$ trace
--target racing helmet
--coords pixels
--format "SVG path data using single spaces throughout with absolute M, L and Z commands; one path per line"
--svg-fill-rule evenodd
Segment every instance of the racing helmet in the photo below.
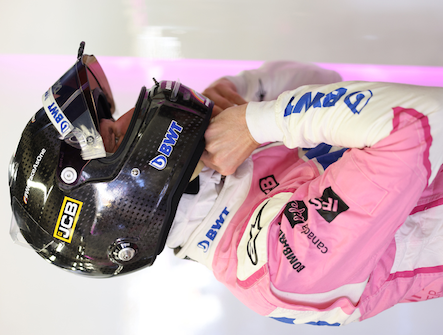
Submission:
M 100 119 L 112 117 L 115 107 L 110 87 L 102 69 L 94 56 L 82 54 L 85 46 L 81 43 L 76 63 L 43 95 L 43 107 L 27 123 L 9 167 L 9 181 L 12 213 L 11 235 L 16 239 L 23 238 L 39 255 L 52 264 L 75 273 L 98 277 L 110 277 L 134 271 L 151 265 L 163 249 L 180 199 L 198 163 L 205 146 L 204 134 L 211 117 L 213 102 L 177 81 L 156 81 L 151 89 L 142 87 L 125 137 L 114 154 L 106 154 L 99 130 Z

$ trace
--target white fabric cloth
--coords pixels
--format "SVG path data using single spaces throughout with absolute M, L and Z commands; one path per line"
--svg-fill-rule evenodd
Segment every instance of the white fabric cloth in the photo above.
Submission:
M 188 239 L 191 234 L 207 215 L 214 203 L 220 191 L 222 184 L 222 176 L 217 172 L 209 168 L 204 167 L 199 175 L 199 191 L 197 195 L 189 194 L 183 194 L 180 200 L 175 217 L 174 221 L 167 239 L 166 245 L 171 248 L 175 248 L 183 245 Z

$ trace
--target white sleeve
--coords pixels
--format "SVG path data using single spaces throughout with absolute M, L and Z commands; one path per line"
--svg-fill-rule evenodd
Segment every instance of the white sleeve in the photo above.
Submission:
M 440 160 L 443 150 L 438 149 L 438 143 L 443 148 L 443 89 L 436 87 L 424 87 L 400 84 L 356 82 L 342 82 L 323 86 L 319 85 L 303 86 L 293 91 L 285 92 L 279 96 L 277 100 L 269 102 L 249 102 L 246 113 L 246 121 L 251 134 L 258 143 L 281 141 L 289 148 L 299 147 L 310 148 L 322 143 L 326 143 L 335 146 L 354 148 L 370 147 L 390 134 L 393 129 L 394 109 L 398 108 L 415 110 L 427 117 L 432 125 L 433 148 L 437 151 L 429 153 L 436 159 L 431 159 L 436 165 L 441 164 Z
M 241 72 L 238 76 L 226 76 L 236 87 L 239 94 L 247 101 L 264 101 L 275 100 L 282 92 L 295 89 L 303 85 L 318 84 L 328 84 L 338 82 L 342 80 L 340 75 L 335 71 L 324 69 L 314 64 L 289 61 L 274 61 L 270 62 L 265 62 L 260 68 Z

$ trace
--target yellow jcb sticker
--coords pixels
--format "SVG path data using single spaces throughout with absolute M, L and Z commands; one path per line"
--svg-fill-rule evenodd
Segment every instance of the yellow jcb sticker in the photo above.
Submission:
M 70 198 L 65 196 L 62 205 L 57 222 L 54 232 L 53 236 L 58 239 L 70 243 L 72 239 L 78 219 L 83 203 L 83 202 Z

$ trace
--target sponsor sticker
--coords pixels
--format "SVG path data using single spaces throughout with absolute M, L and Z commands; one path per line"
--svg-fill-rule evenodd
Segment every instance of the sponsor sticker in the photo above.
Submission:
M 27 204 L 29 196 L 31 184 L 32 183 L 41 161 L 42 161 L 43 158 L 45 153 L 46 153 L 46 149 L 44 148 L 43 148 L 40 153 L 37 157 L 34 164 L 27 182 L 23 198 L 24 203 Z
M 354 114 L 360 114 L 363 109 L 369 102 L 373 95 L 372 91 L 368 90 L 364 91 L 348 92 L 347 88 L 342 87 L 328 93 L 311 91 L 307 92 L 296 101 L 296 97 L 292 97 L 286 106 L 284 116 L 288 116 L 292 114 L 297 114 L 308 111 L 311 108 L 321 108 L 334 107 L 339 101 L 344 103 Z
M 310 229 L 308 224 L 305 224 L 302 228 L 301 234 L 305 234 L 309 241 L 310 240 L 313 245 L 317 247 L 317 249 L 321 251 L 323 254 L 327 253 L 329 249 L 328 248 L 325 244 L 325 243 L 321 241 L 319 237 Z
M 275 175 L 271 175 L 260 179 L 259 182 L 259 186 L 262 192 L 266 194 L 268 194 L 279 185 L 274 176 Z
M 333 191 L 331 187 L 327 187 L 323 192 L 322 196 L 319 198 L 310 199 L 309 203 L 314 206 L 317 211 L 326 221 L 330 223 L 340 214 L 348 210 L 349 206 Z
M 298 201 L 292 201 L 288 203 L 287 204 L 284 211 L 284 214 L 288 220 L 292 228 L 299 224 L 304 224 L 308 219 L 308 210 L 304 202 L 300 201 L 296 200 Z
M 48 117 L 57 130 L 64 139 L 74 128 L 72 124 L 61 110 L 59 106 L 56 101 L 52 92 L 52 87 L 42 96 L 43 106 L 45 111 Z
M 219 217 L 207 232 L 206 235 L 206 239 L 202 240 L 196 245 L 206 253 L 209 249 L 210 245 L 217 235 L 225 221 L 227 216 L 228 216 L 229 212 L 226 206 L 220 214 Z
M 261 219 L 263 210 L 268 203 L 267 201 L 261 208 L 257 215 L 255 219 L 254 224 L 252 224 L 249 233 L 249 239 L 247 243 L 247 253 L 250 260 L 253 265 L 257 265 L 258 263 L 258 258 L 256 242 L 257 238 L 259 235 L 262 229 L 261 223 Z
M 301 261 L 289 245 L 286 236 L 284 232 L 280 229 L 279 236 L 279 241 L 282 245 L 283 247 L 282 252 L 292 268 L 298 272 L 298 273 L 303 270 L 306 266 L 301 263 Z
M 179 139 L 179 134 L 183 131 L 183 127 L 178 124 L 174 119 L 170 124 L 166 133 L 157 151 L 161 154 L 158 155 L 149 162 L 149 165 L 159 170 L 163 170 L 167 165 L 167 160 L 170 156 L 173 151 L 174 147 Z
M 83 203 L 83 202 L 70 198 L 65 196 L 60 211 L 56 226 L 53 235 L 56 238 L 65 242 L 70 243 L 72 239 L 78 219 Z

